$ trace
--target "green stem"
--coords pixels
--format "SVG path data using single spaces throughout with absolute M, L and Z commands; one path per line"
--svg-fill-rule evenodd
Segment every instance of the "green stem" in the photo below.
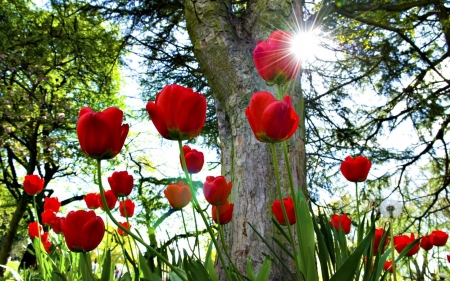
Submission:
M 278 165 L 276 153 L 275 144 L 271 142 L 272 158 L 274 169 L 274 170 L 277 186 L 277 191 L 282 211 L 286 224 L 288 228 L 289 243 L 291 244 L 293 251 L 294 258 L 297 272 L 300 272 L 300 263 L 299 258 L 297 253 L 297 249 L 294 238 L 293 237 L 292 230 L 287 214 L 285 207 L 281 190 L 280 178 L 278 169 Z M 296 200 L 295 199 L 294 192 L 293 195 L 293 200 Z M 301 274 L 298 274 L 299 278 L 300 278 Z M 293 192 L 293 191 L 293 187 L 292 188 L 291 192 Z
M 47 279 L 47 274 L 44 266 L 43 263 L 44 260 L 42 256 L 42 251 L 43 253 L 41 246 L 42 242 L 41 237 L 41 231 L 39 219 L 36 202 L 35 197 L 37 196 L 33 196 L 33 206 L 34 208 L 37 225 L 38 235 L 39 243 L 33 243 L 38 245 L 40 245 L 39 246 L 35 248 L 35 252 L 36 258 L 39 254 L 39 258 L 37 258 L 39 265 L 39 268 L 44 281 L 45 280 Z
M 393 220 L 392 215 L 389 219 L 390 227 L 390 242 L 391 250 L 392 268 L 392 272 L 394 279 L 394 281 L 397 281 L 396 276 L 396 271 L 395 252 L 394 239 L 393 224 Z
M 195 249 L 195 245 L 197 245 L 198 252 L 198 256 L 200 260 L 201 258 L 200 245 L 199 236 L 197 220 L 196 216 L 196 212 L 195 208 L 192 208 L 193 212 L 194 221 L 196 233 L 196 237 L 194 247 L 194 251 Z
M 233 280 L 226 266 L 226 264 L 222 254 L 218 246 L 219 246 L 214 236 L 214 233 L 207 219 L 202 211 L 198 202 L 194 188 L 190 177 L 188 172 L 184 153 L 181 140 L 178 140 L 179 149 L 182 162 L 183 169 L 186 178 L 188 182 L 188 186 L 191 192 L 192 196 L 191 201 L 195 208 L 199 213 L 201 215 L 202 219 L 206 226 L 208 232 L 215 247 L 226 276 L 228 280 Z
M 181 209 L 181 213 L 182 219 L 184 230 L 186 234 L 188 233 L 185 220 L 184 215 L 183 209 Z M 195 251 L 195 245 L 193 249 L 190 243 L 189 238 L 190 237 L 186 236 L 187 243 L 189 248 L 193 255 L 195 255 L 194 249 Z M 199 257 L 198 257 L 199 259 L 201 258 Z
M 156 256 L 164 263 L 173 271 L 177 274 L 180 279 L 184 281 L 188 281 L 187 279 L 179 269 L 171 264 L 168 260 L 155 249 L 144 241 L 138 236 L 134 234 L 127 228 L 121 225 L 114 217 L 111 213 L 108 207 L 105 196 L 101 178 L 102 178 L 101 167 L 101 159 L 97 159 L 97 172 L 99 184 L 100 193 L 102 202 L 105 208 L 104 209 L 107 215 L 112 221 L 116 225 L 129 235 L 134 239 L 140 243 L 149 250 L 152 254 Z
M 222 246 L 227 257 L 230 263 L 230 264 L 236 272 L 239 272 L 232 260 L 228 252 L 226 244 L 224 238 L 224 233 L 222 225 L 220 224 L 219 213 L 219 209 L 216 205 L 216 215 L 219 232 L 219 236 Z M 241 274 L 237 274 L 239 280 L 242 280 L 242 277 L 239 275 Z
M 90 258 L 88 263 L 88 260 L 86 252 L 82 252 L 82 254 L 84 257 L 85 262 L 86 266 L 86 269 L 90 269 L 87 271 L 89 272 L 88 275 L 93 281 L 97 280 L 96 279 L 93 274 L 92 271 L 91 265 L 89 264 L 90 260 Z

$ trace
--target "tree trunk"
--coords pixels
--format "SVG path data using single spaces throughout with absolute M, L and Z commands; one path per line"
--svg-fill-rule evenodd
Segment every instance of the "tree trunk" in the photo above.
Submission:
M 273 248 L 280 249 L 272 240 L 274 229 L 272 222 L 271 204 L 276 198 L 276 185 L 269 144 L 263 143 L 256 140 L 245 116 L 245 110 L 253 93 L 264 90 L 269 91 L 276 95 L 276 89 L 267 85 L 254 68 L 252 52 L 259 40 L 266 40 L 269 34 L 277 29 L 289 30 L 289 26 L 296 26 L 291 5 L 287 0 L 265 0 L 251 1 L 244 14 L 239 17 L 233 15 L 227 1 L 194 0 L 185 0 L 185 8 L 187 27 L 194 49 L 195 55 L 208 81 L 215 98 L 221 147 L 222 175 L 234 184 L 229 201 L 235 204 L 232 222 L 225 227 L 227 246 L 233 260 L 241 273 L 245 273 L 246 260 L 250 257 L 257 272 L 267 254 L 272 254 L 247 223 L 251 223 Z M 304 143 L 300 136 L 300 129 L 288 142 L 288 148 L 295 187 L 303 187 L 305 180 L 305 158 Z M 288 196 L 288 180 L 281 149 L 281 145 L 277 145 L 279 151 L 278 156 L 284 197 Z M 273 263 L 269 280 L 288 280 L 287 275 Z M 293 90 L 289 94 L 293 99 L 296 109 L 300 100 L 300 93 Z M 220 262 L 216 267 L 220 280 L 226 280 Z M 278 255 L 283 256 L 280 250 Z
M 8 226 L 8 230 L 3 240 L 0 252 L 0 264 L 6 265 L 11 252 L 12 247 L 20 222 L 27 208 L 28 195 L 24 191 L 23 194 L 20 201 L 19 201 L 15 211 Z M 0 270 L 0 275 L 3 276 L 4 270 L 2 267 Z

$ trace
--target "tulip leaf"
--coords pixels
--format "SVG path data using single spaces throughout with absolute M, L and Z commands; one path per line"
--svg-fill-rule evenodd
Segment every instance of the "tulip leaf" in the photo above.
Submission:
M 204 266 L 199 262 L 191 259 L 189 256 L 185 255 L 185 257 L 184 262 L 183 262 L 186 274 L 189 281 L 211 281 L 211 278 L 210 278 L 208 273 Z
M 153 275 L 151 270 L 145 258 L 142 254 L 143 253 L 139 252 L 139 263 L 140 273 L 142 273 L 142 277 L 151 281 L 153 281 Z
M 109 249 L 108 249 L 104 255 L 102 272 L 101 277 L 101 281 L 109 281 L 111 277 L 111 253 Z
M 256 276 L 254 272 L 252 262 L 250 257 L 248 257 L 246 264 L 247 278 L 248 278 L 252 281 L 256 281 Z
M 353 280 L 353 278 L 357 269 L 360 265 L 361 258 L 363 254 L 370 246 L 375 229 L 372 227 L 370 232 L 368 234 L 356 248 L 353 252 L 336 272 L 331 278 L 330 281 Z
M 266 256 L 266 257 L 259 271 L 255 281 L 266 281 L 268 280 L 271 266 L 271 260 L 269 256 Z
M 212 281 L 218 281 L 218 277 L 216 272 L 214 266 L 211 255 L 212 253 L 212 242 L 210 242 L 206 255 L 205 260 L 205 267 L 208 272 L 210 277 Z
M 166 213 L 162 214 L 152 226 L 152 229 L 156 230 L 157 227 L 167 218 L 171 215 L 179 210 L 171 208 Z

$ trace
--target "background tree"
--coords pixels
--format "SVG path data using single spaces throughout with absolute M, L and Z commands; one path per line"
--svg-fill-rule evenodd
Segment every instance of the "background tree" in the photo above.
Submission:
M 38 215 L 42 209 L 43 197 L 52 195 L 53 189 L 48 184 L 53 178 L 84 173 L 82 163 L 86 158 L 81 156 L 75 133 L 75 127 L 79 109 L 83 106 L 90 106 L 97 110 L 113 104 L 117 105 L 119 101 L 116 97 L 119 87 L 118 73 L 119 57 L 123 49 L 118 38 L 118 29 L 111 25 L 106 24 L 99 14 L 84 11 L 80 5 L 65 1 L 60 5 L 53 5 L 51 11 L 34 8 L 30 1 L 13 1 L 4 3 L 0 6 L 0 76 L 1 112 L 0 142 L 1 188 L 9 192 L 16 203 L 16 208 L 10 220 L 7 233 L 3 238 L 0 254 L 0 264 L 6 264 L 19 223 L 27 211 L 30 220 L 35 220 L 29 205 L 31 198 L 23 191 L 21 182 L 24 175 L 36 173 L 45 179 L 46 186 L 44 192 L 37 196 Z

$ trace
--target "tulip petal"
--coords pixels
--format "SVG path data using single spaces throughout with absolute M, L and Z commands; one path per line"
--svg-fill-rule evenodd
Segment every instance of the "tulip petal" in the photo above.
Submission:
M 105 226 L 103 221 L 101 217 L 96 216 L 96 217 L 91 219 L 82 227 L 80 235 L 81 244 L 81 248 L 85 251 L 90 251 L 94 249 L 99 245 L 103 238 L 105 231 Z

